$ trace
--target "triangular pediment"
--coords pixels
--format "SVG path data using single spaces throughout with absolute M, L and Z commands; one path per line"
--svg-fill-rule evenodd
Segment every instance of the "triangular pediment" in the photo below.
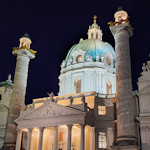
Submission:
M 69 115 L 78 114 L 84 113 L 83 111 L 72 108 L 71 107 L 63 106 L 59 104 L 49 101 L 45 102 L 44 104 L 37 108 L 31 111 L 30 111 L 24 115 L 19 117 L 16 121 L 17 122 L 23 120 L 28 120 L 35 119 L 46 118 L 57 117 Z

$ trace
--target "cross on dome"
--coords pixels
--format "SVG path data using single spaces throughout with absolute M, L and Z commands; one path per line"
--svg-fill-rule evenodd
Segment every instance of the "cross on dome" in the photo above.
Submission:
M 97 22 L 96 18 L 97 20 L 97 16 L 95 14 L 93 18 L 94 19 L 93 22 L 96 23 Z

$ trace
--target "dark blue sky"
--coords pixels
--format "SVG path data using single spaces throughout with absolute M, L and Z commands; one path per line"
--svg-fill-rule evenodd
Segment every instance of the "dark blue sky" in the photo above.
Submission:
M 134 29 L 134 35 L 130 39 L 132 69 L 133 83 L 133 90 L 137 89 L 136 83 L 141 71 L 142 63 L 149 60 L 148 54 L 150 53 L 149 42 L 150 44 L 150 14 L 148 1 L 124 0 L 79 0 L 73 1 L 69 0 L 41 1 L 14 1 L 6 0 L 0 2 L 0 66 L 1 70 L 0 75 L 0 81 L 4 81 L 10 72 L 14 76 L 16 60 L 15 56 L 12 55 L 12 47 L 19 46 L 19 39 L 26 31 L 30 36 L 32 43 L 31 48 L 37 51 L 36 58 L 30 62 L 26 99 L 26 103 L 31 103 L 32 99 L 47 96 L 47 92 L 53 91 L 56 96 L 58 89 L 58 78 L 60 71 L 60 64 L 66 56 L 68 51 L 72 45 L 79 42 L 80 38 L 86 39 L 88 28 L 93 22 L 93 16 L 96 15 L 98 16 L 97 22 L 100 26 L 103 32 L 103 41 L 108 41 L 114 48 L 114 40 L 107 23 L 110 21 L 114 21 L 114 13 L 120 5 L 127 11 L 130 17 L 130 21 Z

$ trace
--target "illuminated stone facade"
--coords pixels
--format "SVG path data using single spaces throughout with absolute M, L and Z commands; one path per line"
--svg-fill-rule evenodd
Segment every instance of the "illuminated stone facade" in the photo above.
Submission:
M 12 93 L 13 84 L 11 80 L 11 75 L 9 75 L 7 80 L 2 82 L 0 82 L 0 149 L 2 148 L 4 141 L 6 132 L 7 120 L 9 108 L 10 101 Z
M 54 96 L 52 92 L 49 97 L 38 99 L 34 99 L 32 104 L 21 110 L 21 113 L 19 118 L 14 121 L 18 124 L 18 133 L 16 146 L 16 150 L 21 149 L 21 138 L 23 142 L 22 147 L 26 149 L 39 150 L 43 149 L 56 150 L 88 150 L 111 149 L 115 136 L 114 119 L 114 108 L 116 88 L 115 71 L 115 54 L 114 50 L 110 44 L 102 41 L 102 32 L 96 22 L 96 17 L 94 17 L 94 23 L 89 27 L 88 34 L 88 39 L 86 40 L 81 39 L 77 47 L 74 46 L 70 49 L 66 58 L 61 65 L 61 73 L 59 77 L 59 96 Z
M 116 53 L 110 44 L 102 41 L 102 31 L 96 22 L 96 16 L 94 16 L 94 23 L 89 27 L 88 34 L 88 39 L 80 39 L 79 43 L 72 46 L 67 55 L 65 60 L 61 63 L 61 72 L 59 78 L 59 92 L 57 97 L 51 92 L 48 97 L 33 99 L 33 103 L 26 106 L 22 105 L 22 109 L 18 107 L 17 110 L 20 110 L 20 116 L 14 121 L 18 126 L 16 135 L 12 138 L 14 143 L 16 140 L 16 150 L 24 149 L 29 150 L 113 150 L 137 150 L 141 148 L 144 150 L 150 149 L 150 125 L 150 105 L 149 101 L 150 85 L 149 81 L 150 63 L 148 60 L 147 65 L 143 64 L 141 77 L 138 80 L 138 92 L 132 92 L 131 77 L 131 71 L 129 49 L 129 38 L 132 34 L 133 29 L 130 24 L 128 18 L 128 13 L 120 8 L 115 14 L 115 22 L 110 22 L 110 30 L 114 36 Z M 29 63 L 29 59 L 34 58 L 36 52 L 30 49 L 31 40 L 24 37 L 20 39 L 20 44 L 18 48 L 14 49 L 13 53 L 17 55 L 22 61 L 17 60 L 22 64 L 19 72 L 26 71 L 27 76 L 28 67 L 24 70 L 24 65 Z M 27 77 L 23 79 L 15 79 L 14 84 L 14 92 L 20 89 L 17 85 L 24 85 L 24 90 L 18 93 L 24 96 L 18 104 L 20 105 L 24 103 L 24 99 Z M 6 108 L 14 109 L 13 105 L 8 104 Z M 5 114 L 5 127 L 7 122 L 7 113 Z M 8 99 L 10 99 L 11 93 L 11 87 L 10 90 Z M 17 94 L 11 98 L 17 98 Z M 0 101 L 1 107 L 3 106 L 2 101 Z M 0 95 L 3 90 L 0 89 Z M 9 139 L 7 135 L 6 141 Z M 14 145 L 11 149 L 14 150 Z M 0 120 L 2 120 L 1 115 Z M 5 136 L 5 131 L 3 136 Z
M 15 121 L 18 125 L 18 134 L 17 145 L 16 149 L 20 149 L 20 140 L 23 131 L 23 137 L 28 134 L 31 128 L 31 133 L 28 137 L 24 148 L 29 147 L 34 150 L 41 146 L 43 150 L 45 149 L 56 150 L 61 149 L 66 150 L 70 149 L 70 150 L 74 147 L 75 150 L 82 149 L 91 150 L 98 149 L 99 142 L 100 142 L 104 145 L 99 145 L 103 148 L 110 149 L 112 145 L 114 137 L 115 136 L 113 132 L 114 128 L 114 117 L 113 104 L 114 98 L 107 98 L 102 95 L 103 99 L 98 93 L 92 92 L 80 93 L 69 95 L 42 98 L 40 99 L 35 99 L 31 105 L 28 105 L 26 110 L 21 112 L 20 117 Z M 100 132 L 104 133 L 108 138 L 104 141 L 98 141 Z M 98 106 L 106 106 L 102 111 L 98 110 Z M 40 138 L 41 142 L 37 142 Z M 39 137 L 42 135 L 43 139 Z M 31 139 L 29 143 L 28 138 Z

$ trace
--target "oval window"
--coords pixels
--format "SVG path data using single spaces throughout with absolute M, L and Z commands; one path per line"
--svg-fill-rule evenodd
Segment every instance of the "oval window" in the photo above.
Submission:
M 111 65 L 111 61 L 109 57 L 106 57 L 106 61 L 107 65 Z
M 79 54 L 76 58 L 76 62 L 81 62 L 82 60 L 82 56 L 80 55 Z

